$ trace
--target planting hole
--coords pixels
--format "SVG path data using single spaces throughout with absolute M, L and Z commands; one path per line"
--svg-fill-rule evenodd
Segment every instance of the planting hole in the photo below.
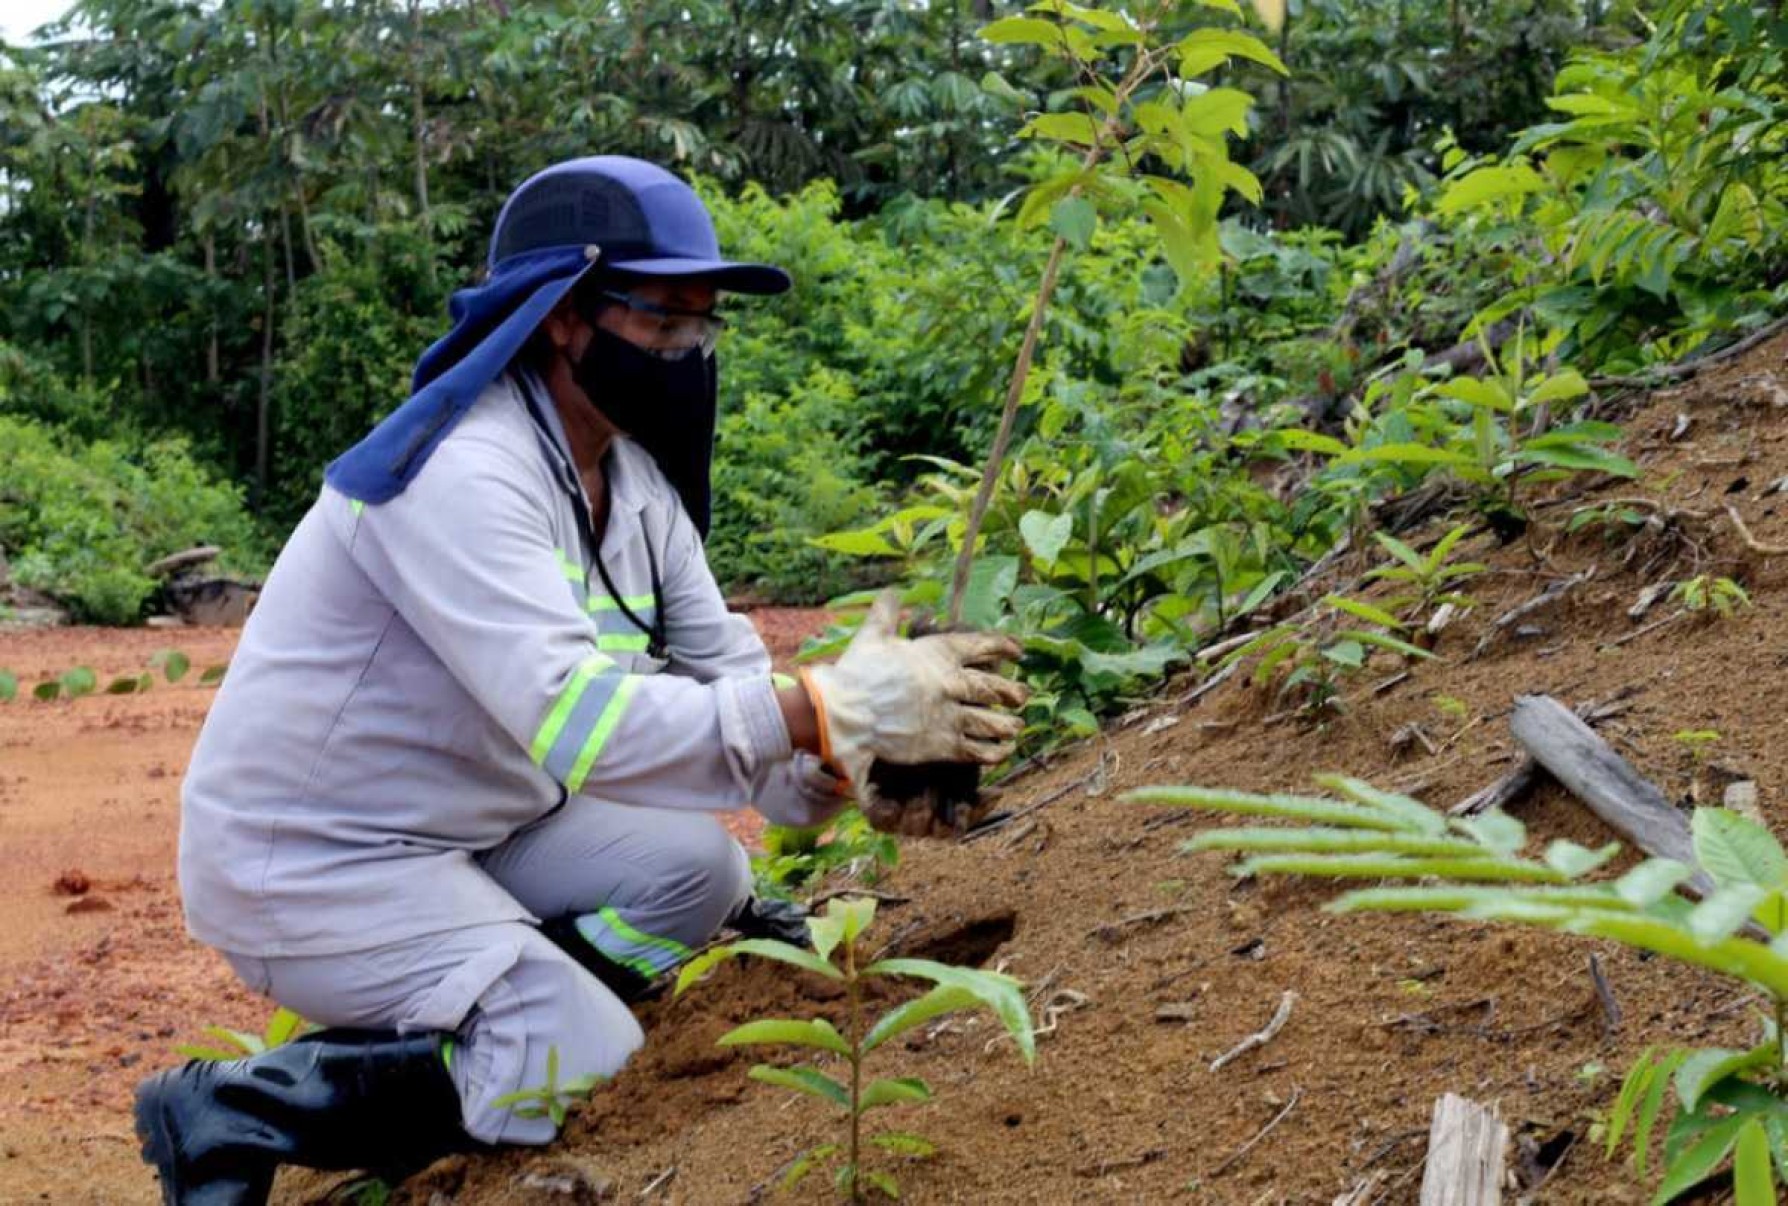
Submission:
M 1016 927 L 1016 913 L 1010 909 L 997 912 L 944 927 L 923 939 L 911 948 L 900 953 L 905 956 L 928 959 L 958 966 L 983 967 L 1001 946 L 1012 938 Z

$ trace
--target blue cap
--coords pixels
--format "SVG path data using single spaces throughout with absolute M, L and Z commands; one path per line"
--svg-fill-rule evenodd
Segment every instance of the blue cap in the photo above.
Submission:
M 731 262 L 722 258 L 712 222 L 700 199 L 685 182 L 656 164 L 624 156 L 592 156 L 560 163 L 531 176 L 509 197 L 497 218 L 488 260 L 492 269 L 513 256 L 552 248 L 585 247 L 602 268 L 635 275 L 669 277 L 702 276 L 721 289 L 736 293 L 775 294 L 789 289 L 789 274 L 772 265 Z

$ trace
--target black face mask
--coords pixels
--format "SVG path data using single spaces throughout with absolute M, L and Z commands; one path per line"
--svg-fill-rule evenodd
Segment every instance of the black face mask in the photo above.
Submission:
M 714 358 L 693 351 L 676 360 L 665 360 L 600 327 L 592 326 L 592 337 L 581 358 L 570 363 L 576 383 L 610 422 L 647 449 L 680 496 L 686 510 L 702 536 L 707 536 L 710 519 L 710 469 L 715 421 L 716 375 Z

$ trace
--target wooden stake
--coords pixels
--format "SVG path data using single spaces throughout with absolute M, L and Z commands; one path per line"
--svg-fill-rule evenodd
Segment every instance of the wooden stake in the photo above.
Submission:
M 1436 1101 L 1429 1133 L 1429 1146 L 1419 1201 L 1421 1206 L 1499 1206 L 1508 1129 L 1492 1110 L 1450 1092 Z

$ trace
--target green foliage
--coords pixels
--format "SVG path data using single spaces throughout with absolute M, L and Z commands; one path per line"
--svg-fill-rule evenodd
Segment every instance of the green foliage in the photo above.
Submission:
M 526 1119 L 549 1118 L 556 1129 L 563 1125 L 571 1107 L 591 1095 L 604 1079 L 593 1074 L 573 1078 L 562 1083 L 559 1079 L 559 1053 L 556 1045 L 551 1045 L 547 1054 L 545 1084 L 502 1095 L 493 1100 L 493 1106 L 510 1109 L 517 1117 Z
M 203 1032 L 222 1045 L 187 1044 L 176 1047 L 176 1052 L 185 1058 L 203 1060 L 227 1060 L 257 1055 L 285 1044 L 316 1028 L 291 1010 L 281 1007 L 274 1011 L 260 1033 L 234 1030 L 219 1026 L 206 1026 Z
M 872 829 L 859 810 L 852 806 L 826 825 L 801 828 L 771 824 L 765 827 L 762 837 L 764 853 L 753 858 L 754 877 L 760 893 L 779 898 L 792 898 L 801 888 L 814 884 L 838 868 L 848 868 L 851 875 L 871 886 L 899 864 L 899 845 L 893 836 Z
M 1393 563 L 1370 570 L 1365 576 L 1365 581 L 1388 581 L 1414 591 L 1385 600 L 1386 609 L 1394 611 L 1411 610 L 1424 614 L 1443 604 L 1469 605 L 1470 598 L 1451 589 L 1459 581 L 1484 571 L 1487 567 L 1479 562 L 1450 562 L 1452 551 L 1469 531 L 1469 525 L 1459 525 L 1451 529 L 1425 556 L 1388 533 L 1374 532 L 1373 537 L 1394 559 Z
M 875 919 L 874 899 L 833 899 L 825 915 L 808 918 L 813 952 L 772 940 L 747 940 L 708 950 L 683 965 L 675 991 L 680 994 L 720 962 L 745 955 L 767 958 L 838 981 L 847 990 L 845 1029 L 841 1032 L 827 1019 L 765 1019 L 745 1023 L 719 1038 L 720 1045 L 782 1045 L 817 1052 L 816 1060 L 842 1062 L 849 1074 L 841 1081 L 814 1063 L 783 1066 L 760 1064 L 750 1069 L 750 1078 L 824 1101 L 844 1115 L 848 1142 L 823 1144 L 800 1153 L 782 1178 L 783 1187 L 792 1187 L 816 1167 L 836 1162 L 834 1186 L 854 1203 L 864 1201 L 867 1188 L 898 1199 L 898 1185 L 888 1172 L 864 1167 L 863 1139 L 894 1155 L 922 1160 L 935 1152 L 930 1141 L 905 1131 L 883 1131 L 864 1137 L 862 1122 L 871 1111 L 894 1105 L 925 1103 L 933 1090 L 919 1078 L 882 1078 L 863 1083 L 864 1058 L 893 1039 L 945 1014 L 974 1010 L 990 1011 L 1014 1040 L 1028 1065 L 1036 1057 L 1033 1025 L 1019 982 L 1001 973 L 955 967 L 927 960 L 894 958 L 859 966 L 859 941 Z M 863 986 L 868 980 L 907 977 L 930 981 L 934 987 L 872 1021 L 864 1015 Z
M 1737 1200 L 1758 1206 L 1776 1201 L 1775 1168 L 1788 1168 L 1788 1074 L 1779 1039 L 1788 1004 L 1788 957 L 1780 937 L 1788 932 L 1788 856 L 1770 831 L 1735 812 L 1714 808 L 1697 809 L 1691 823 L 1695 860 L 1711 879 L 1713 890 L 1696 904 L 1673 893 L 1694 871 L 1673 859 L 1648 859 L 1613 880 L 1584 881 L 1616 853 L 1615 845 L 1594 851 L 1557 839 L 1535 860 L 1522 856 L 1526 827 L 1501 812 L 1468 819 L 1449 818 L 1407 797 L 1379 791 L 1357 780 L 1329 777 L 1318 781 L 1345 796 L 1343 800 L 1261 795 L 1204 788 L 1154 787 L 1129 793 L 1132 800 L 1296 821 L 1301 827 L 1213 829 L 1185 843 L 1187 850 L 1233 850 L 1251 855 L 1235 868 L 1237 874 L 1285 874 L 1380 880 L 1437 880 L 1441 883 L 1353 889 L 1327 906 L 1334 911 L 1423 911 L 1537 926 L 1606 939 L 1735 978 L 1769 999 L 1773 1012 L 1757 1045 L 1744 1050 L 1690 1048 L 1642 1054 L 1627 1075 L 1608 1120 L 1607 1149 L 1610 1157 L 1630 1140 L 1637 1174 L 1645 1176 L 1654 1133 L 1674 1088 L 1676 1113 L 1662 1140 L 1662 1179 L 1652 1201 L 1660 1206 L 1713 1174 L 1730 1158 Z
M 225 548 L 234 564 L 254 566 L 262 545 L 242 508 L 240 495 L 201 470 L 180 441 L 159 441 L 132 448 L 106 440 L 80 445 L 32 421 L 0 417 L 0 461 L 8 465 L 6 481 L 0 488 L 0 544 L 8 548 L 17 580 L 67 602 L 81 619 L 122 625 L 137 620 L 155 585 L 142 568 L 155 559 L 196 544 L 214 542 Z
M 1680 604 L 1686 611 L 1721 618 L 1730 618 L 1736 611 L 1753 605 L 1748 592 L 1731 578 L 1702 574 L 1680 581 L 1671 588 L 1670 599 Z

